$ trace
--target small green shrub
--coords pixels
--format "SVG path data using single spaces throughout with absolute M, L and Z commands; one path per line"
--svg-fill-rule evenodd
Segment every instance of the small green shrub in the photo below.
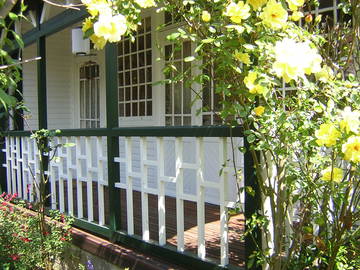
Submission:
M 56 260 L 61 259 L 63 253 L 68 246 L 71 239 L 71 227 L 72 219 L 56 211 L 50 211 L 49 217 L 46 220 L 46 231 L 42 233 L 41 226 L 41 218 L 38 212 L 33 211 L 25 208 L 32 208 L 31 204 L 16 200 L 17 194 L 12 195 L 4 193 L 0 195 L 0 269 L 14 269 L 18 270 L 39 269 L 44 269 L 48 270 L 53 269 Z

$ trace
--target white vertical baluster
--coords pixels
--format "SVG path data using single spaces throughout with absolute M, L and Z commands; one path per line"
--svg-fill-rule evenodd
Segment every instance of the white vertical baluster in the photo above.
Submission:
M 140 164 L 141 172 L 141 193 L 142 215 L 142 234 L 143 240 L 148 241 L 150 238 L 149 221 L 148 200 L 148 194 L 145 190 L 147 187 L 147 176 L 148 178 L 147 170 L 147 166 L 144 161 L 147 159 L 147 141 L 146 137 L 140 137 L 140 154 L 141 166 Z
M 165 208 L 165 186 L 164 181 L 161 180 L 161 178 L 164 174 L 164 146 L 163 137 L 158 137 L 157 140 L 157 157 L 158 165 L 157 169 L 158 187 L 158 213 L 159 235 L 159 245 L 162 245 L 161 246 L 166 244 L 166 229 Z
M 175 137 L 175 147 L 176 169 L 176 208 L 177 230 L 177 250 L 182 252 L 184 249 L 184 202 L 182 198 L 183 190 L 183 171 L 182 167 L 183 159 L 183 141 L 181 137 Z
M 134 234 L 134 227 L 133 206 L 133 181 L 132 176 L 128 175 L 132 170 L 132 141 L 130 137 L 126 137 L 125 139 L 126 157 L 125 155 L 126 165 L 126 181 L 127 187 L 126 191 L 127 205 L 127 228 L 129 236 Z
M 58 178 L 59 184 L 59 211 L 63 213 L 65 210 L 65 206 L 64 189 L 64 180 L 62 176 L 59 176 L 59 180 Z M 60 173 L 60 167 L 58 166 L 57 165 L 59 171 L 58 171 L 60 175 L 61 171 Z
M 67 147 L 66 151 L 67 153 L 67 189 L 68 209 L 68 213 L 71 215 L 73 215 L 74 211 L 73 198 L 73 170 L 71 169 L 72 165 L 72 147 Z M 66 138 L 66 143 L 69 144 L 72 142 L 72 138 L 71 137 L 67 137 L 69 138 Z
M 224 168 L 220 177 L 220 217 L 220 236 L 221 242 L 220 244 L 221 248 L 220 255 L 220 259 L 221 265 L 226 266 L 229 262 L 229 258 L 228 235 L 228 220 L 226 204 L 228 185 L 228 172 Z M 220 166 L 226 166 L 227 156 L 227 138 L 219 138 L 219 158 Z
M 20 137 L 16 137 L 16 165 L 17 183 L 17 188 L 16 192 L 17 192 L 19 197 L 22 198 L 22 183 L 21 170 L 22 166 L 21 165 L 22 161 L 21 156 L 21 139 Z
M 76 181 L 77 185 L 77 217 L 79 218 L 83 218 L 83 205 L 82 186 L 82 180 L 81 182 L 82 173 L 81 158 L 80 160 L 81 154 L 81 137 L 76 137 L 76 159 L 77 177 Z
M 88 221 L 91 222 L 94 220 L 93 213 L 93 193 L 92 178 L 92 174 L 91 170 L 92 166 L 92 158 L 93 152 L 91 142 L 91 137 L 86 137 L 85 142 L 86 140 L 86 150 L 87 178 L 86 180 L 87 184 L 87 203 Z
M 103 159 L 102 161 L 103 155 L 103 142 L 102 137 L 97 137 L 97 160 L 98 180 L 97 188 L 98 192 L 98 205 L 99 221 L 99 225 L 104 225 L 105 223 L 105 217 L 104 192 L 104 186 L 100 183 L 105 182 L 105 181 L 103 165 Z
M 36 200 L 38 200 L 40 196 L 39 192 L 40 192 L 38 187 L 41 180 L 40 177 L 41 177 L 40 172 L 40 155 L 38 147 L 35 139 L 33 140 L 34 154 L 34 172 L 35 178 L 33 182 L 32 189 L 33 191 L 34 189 L 34 194 L 36 194 Z
M 34 201 L 34 196 L 36 192 L 36 190 L 34 190 L 34 185 L 36 181 L 37 173 L 37 168 L 36 164 L 37 160 L 36 157 L 37 151 L 36 146 L 35 139 L 30 139 L 28 140 L 29 144 L 29 153 L 30 151 L 29 158 L 29 166 L 30 164 L 30 160 L 33 167 L 31 167 L 32 173 L 30 172 L 29 194 L 29 198 L 30 202 Z
M 27 168 L 28 164 L 26 164 L 26 158 L 28 151 L 28 146 L 26 142 L 26 137 L 22 137 L 21 139 L 22 151 L 21 155 L 22 163 L 22 192 L 23 196 L 22 197 L 23 199 L 27 199 L 27 182 L 25 177 L 26 173 L 26 166 Z
M 16 139 L 15 137 L 11 137 L 11 181 L 11 186 L 10 193 L 15 193 L 16 191 L 16 166 L 15 161 L 16 163 L 15 155 L 16 147 L 15 142 L 16 144 Z
M 56 191 L 56 180 L 54 167 L 52 163 L 50 163 L 49 166 L 50 183 L 51 193 L 51 208 L 53 209 L 57 209 L 57 204 L 56 200 L 57 196 Z
M 206 254 L 205 241 L 205 201 L 204 174 L 203 176 L 204 170 L 204 156 L 203 137 L 197 137 L 196 140 L 197 167 L 197 179 L 196 177 L 197 183 L 197 215 L 198 237 L 198 255 L 201 259 L 205 259 Z
M 10 137 L 6 137 L 6 161 L 7 179 L 7 193 L 11 193 L 11 139 Z
M 62 157 L 60 157 L 59 160 L 59 162 L 54 162 L 54 166 L 56 163 L 57 170 L 58 168 L 59 180 L 58 178 L 59 184 L 59 211 L 63 213 L 64 211 L 65 213 L 65 199 L 64 188 L 64 184 L 63 171 L 62 164 L 64 161 Z M 58 137 L 56 139 L 56 144 L 58 144 L 62 143 L 62 138 Z M 59 150 L 58 155 L 60 155 L 60 151 Z

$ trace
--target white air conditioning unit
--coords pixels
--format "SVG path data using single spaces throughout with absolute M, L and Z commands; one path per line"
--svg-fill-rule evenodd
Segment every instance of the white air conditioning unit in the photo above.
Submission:
M 90 40 L 88 39 L 84 39 L 82 30 L 79 26 L 79 28 L 76 28 L 72 29 L 72 53 L 76 55 L 86 55 L 90 53 Z

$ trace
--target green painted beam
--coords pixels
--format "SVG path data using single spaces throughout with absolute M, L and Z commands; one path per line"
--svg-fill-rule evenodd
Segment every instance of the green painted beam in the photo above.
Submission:
M 232 136 L 242 137 L 242 128 L 238 127 L 230 129 L 230 127 L 226 126 L 192 126 L 188 127 L 182 126 L 175 127 L 171 126 L 161 127 L 153 127 L 137 127 L 115 128 L 82 129 L 62 129 L 60 133 L 56 136 L 113 136 L 117 137 L 122 136 L 147 136 L 154 137 L 158 136 L 167 137 L 228 137 Z M 12 136 L 30 136 L 30 132 L 24 131 L 10 131 L 5 134 Z
M 119 156 L 119 138 L 109 133 L 107 135 L 107 145 L 108 175 L 109 209 L 109 221 L 112 234 L 110 237 L 112 240 L 113 235 L 120 225 L 120 211 L 121 207 L 119 207 L 120 203 L 120 193 L 119 189 L 115 188 L 115 183 L 119 181 L 120 177 L 119 163 L 114 162 L 114 158 Z M 118 99 L 117 66 L 117 44 L 107 44 L 105 48 L 106 92 L 106 125 L 108 129 L 110 129 L 118 127 Z
M 248 220 L 253 214 L 257 213 L 261 208 L 261 200 L 260 191 L 257 180 L 254 165 L 253 158 L 250 152 L 250 146 L 245 137 L 244 140 L 244 145 L 246 152 L 244 155 L 244 183 L 246 187 L 251 187 L 255 194 L 254 196 L 245 191 L 245 220 Z M 250 267 L 249 265 L 250 261 L 249 259 L 253 252 L 257 250 L 257 247 L 261 247 L 262 245 L 261 231 L 258 227 L 253 233 L 248 235 L 245 239 L 245 251 L 246 265 L 246 269 L 256 270 L 260 270 L 263 268 L 260 266 L 256 266 L 255 263 Z
M 0 136 L 0 175 L 0 193 L 6 192 L 7 190 L 7 172 L 6 168 L 1 165 L 4 164 L 6 163 L 6 153 L 2 152 L 2 149 L 5 149 L 6 145 L 5 144 L 5 137 L 2 137 Z
M 25 46 L 29 45 L 36 42 L 40 37 L 48 36 L 55 33 L 60 31 L 72 25 L 81 21 L 89 15 L 84 7 L 79 10 L 69 9 L 55 16 L 42 24 L 37 28 L 31 30 L 23 35 L 23 39 Z

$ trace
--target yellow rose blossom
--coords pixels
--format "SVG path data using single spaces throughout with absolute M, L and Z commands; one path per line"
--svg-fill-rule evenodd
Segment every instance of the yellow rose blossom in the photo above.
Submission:
M 268 0 L 247 0 L 247 3 L 251 5 L 254 10 L 259 10 L 262 6 L 266 4 Z
M 343 177 L 343 170 L 339 168 L 333 167 L 335 168 L 329 167 L 327 168 L 321 172 L 322 176 L 321 179 L 325 181 L 333 181 L 338 182 L 338 183 L 342 181 Z
M 283 40 L 276 42 L 274 49 L 275 55 L 275 61 L 273 64 L 273 70 L 277 76 L 284 79 L 287 83 L 292 80 L 296 80 L 299 78 L 304 77 L 305 74 L 315 73 L 321 71 L 321 64 L 322 60 L 321 56 L 317 53 L 316 49 L 311 48 L 308 43 L 304 42 L 296 42 L 294 39 L 284 38 Z
M 254 94 L 260 94 L 258 95 L 264 94 L 268 91 L 266 91 L 267 89 L 265 87 L 259 84 L 255 84 L 253 88 L 249 89 L 249 93 Z
M 334 76 L 333 72 L 331 68 L 325 65 L 321 68 L 321 70 L 315 73 L 315 77 L 317 81 L 318 80 L 325 83 L 326 82 L 334 77 Z
M 154 0 L 135 0 L 135 1 L 140 7 L 145 8 L 154 7 L 156 4 Z
M 304 5 L 304 0 L 286 0 L 286 1 L 288 4 L 290 9 L 294 11 L 295 11 L 300 7 Z
M 242 1 L 239 1 L 237 4 L 233 2 L 232 2 L 227 6 L 226 11 L 224 15 L 230 17 L 230 20 L 235 23 L 238 24 L 240 24 L 242 20 L 243 20 L 247 19 L 250 15 L 250 6 Z
M 328 124 L 324 124 L 320 125 L 320 129 L 315 132 L 316 139 L 317 137 L 316 143 L 320 146 L 326 145 L 324 146 L 329 147 L 330 147 L 336 144 L 337 139 L 339 138 L 341 134 L 335 126 L 335 125 L 331 123 L 326 123 Z
M 261 18 L 263 23 L 268 27 L 275 30 L 279 30 L 285 26 L 287 21 L 288 15 L 287 11 L 283 8 L 282 4 L 277 2 L 274 0 L 270 0 L 265 7 L 260 15 L 260 19 Z
M 243 53 L 236 51 L 234 55 L 235 59 L 243 63 L 248 65 L 252 63 L 251 62 L 250 57 L 248 53 Z
M 83 23 L 82 30 L 84 33 L 89 29 L 93 27 L 93 22 L 92 22 L 90 17 L 87 17 L 84 21 Z
M 298 11 L 294 11 L 291 16 L 290 19 L 293 21 L 299 21 L 303 16 L 304 18 L 304 14 L 302 12 Z
M 112 12 L 111 6 L 107 0 L 88 0 L 84 3 L 86 6 L 88 11 L 92 17 L 94 17 L 98 15 L 109 16 L 111 16 Z
M 90 36 L 90 40 L 94 43 L 94 48 L 98 50 L 99 50 L 103 49 L 106 44 L 106 40 L 102 37 L 99 37 L 94 34 Z
M 211 19 L 211 14 L 207 11 L 203 11 L 202 14 L 202 20 L 205 22 L 209 22 Z
M 342 119 L 339 124 L 340 125 L 340 129 L 346 132 L 347 133 L 351 132 L 358 133 L 359 128 L 360 124 L 359 117 L 360 119 L 360 112 L 358 111 L 352 111 L 350 107 L 345 107 L 343 111 L 341 113 L 341 117 Z
M 101 37 L 110 42 L 116 42 L 120 41 L 122 35 L 124 35 L 127 29 L 126 20 L 126 18 L 122 15 L 120 14 L 113 17 L 104 16 L 100 16 L 98 21 L 94 24 L 94 32 L 96 36 Z
M 261 116 L 264 112 L 265 111 L 265 107 L 261 106 L 257 106 L 259 107 L 254 108 L 253 112 L 254 110 L 254 112 L 257 116 Z
M 357 163 L 360 161 L 360 137 L 358 136 L 351 136 L 347 141 L 346 143 L 342 145 L 342 151 L 344 154 L 344 158 L 345 160 Z
M 257 78 L 257 72 L 252 71 L 251 70 L 245 78 L 244 77 L 244 82 L 246 86 L 248 89 L 252 89 L 255 85 L 255 82 Z

